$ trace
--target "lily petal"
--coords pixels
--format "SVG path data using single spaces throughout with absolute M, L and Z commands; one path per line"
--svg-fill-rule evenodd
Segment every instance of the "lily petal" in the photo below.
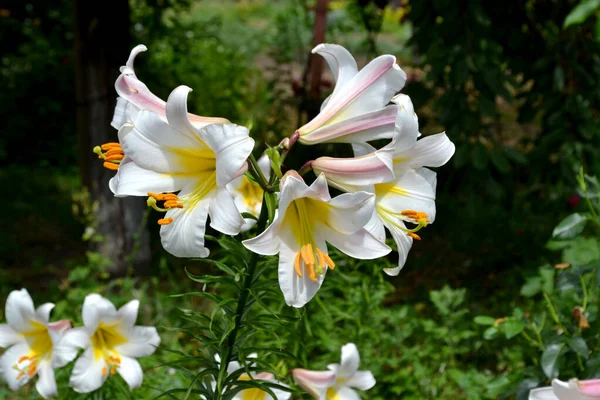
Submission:
M 118 176 L 118 181 L 115 181 L 115 185 L 111 185 L 111 189 L 116 196 L 147 196 L 147 192 L 166 193 L 180 191 L 194 179 L 186 175 L 166 174 L 144 169 L 133 162 L 129 162 L 120 166 L 118 171 L 113 180 Z
M 417 141 L 415 146 L 411 153 L 412 158 L 409 164 L 410 167 L 415 168 L 424 166 L 435 167 L 439 167 L 447 163 L 454 154 L 455 150 L 455 145 L 450 140 L 445 133 L 441 133 L 433 135 L 427 136 Z
M 561 400 L 555 395 L 553 390 L 552 387 L 542 387 L 544 388 L 539 388 L 531 390 L 529 394 L 529 400 Z
M 45 303 L 37 308 L 36 311 L 36 316 L 38 320 L 38 321 L 42 322 L 45 324 L 49 323 L 50 313 L 55 306 L 53 303 Z
M 361 400 L 361 398 L 359 394 L 354 390 L 349 387 L 341 386 L 343 387 L 339 387 L 336 391 L 337 397 L 338 398 L 345 400 Z
M 0 348 L 7 348 L 10 346 L 23 340 L 22 336 L 21 336 L 12 328 L 7 324 L 0 324 Z
M 358 370 L 360 362 L 360 356 L 357 348 L 354 343 L 349 343 L 341 347 L 341 353 L 341 363 L 337 373 L 338 378 L 340 377 L 345 378 L 349 378 L 353 376 Z
M 372 388 L 377 383 L 371 371 L 357 371 L 353 376 L 346 381 L 346 385 L 362 390 L 368 390 Z
M 375 200 L 373 193 L 361 192 L 343 194 L 335 197 L 329 203 L 329 222 L 335 227 L 337 231 L 350 234 L 356 232 L 358 227 L 364 226 L 369 222 L 373 215 Z
M 332 371 L 314 371 L 297 368 L 292 370 L 293 377 L 294 381 L 316 399 L 320 399 L 324 398 L 327 388 L 332 386 L 335 382 L 336 376 Z
M 160 336 L 159 336 L 155 327 L 139 326 L 134 326 L 123 333 L 129 341 L 114 348 L 121 354 L 128 357 L 133 357 L 137 358 L 151 355 L 155 352 L 161 341 Z
M 96 328 L 101 320 L 110 320 L 115 319 L 117 315 L 117 311 L 114 305 L 110 301 L 98 294 L 94 293 L 86 296 L 82 310 L 82 317 L 85 327 L 90 331 L 95 331 Z
M 398 263 L 398 267 L 392 268 L 384 268 L 385 273 L 391 276 L 397 276 L 402 268 L 403 268 L 406 262 L 408 255 L 414 240 L 398 227 L 406 228 L 406 227 L 403 221 L 393 217 L 387 217 L 394 220 L 393 224 L 389 222 L 384 222 L 384 224 L 391 234 L 396 244 L 399 258 Z
M 235 204 L 231 193 L 225 188 L 219 190 L 215 199 L 210 203 L 209 214 L 211 219 L 210 226 L 218 231 L 227 235 L 235 236 L 239 233 L 241 228 L 245 221 L 240 214 Z
M 572 381 L 579 389 L 580 393 L 586 396 L 593 398 L 600 398 L 600 379 L 586 380 L 576 380 L 576 379 Z
M 16 379 L 21 373 L 12 367 L 21 357 L 28 355 L 29 347 L 25 342 L 21 342 L 14 345 L 6 350 L 0 357 L 0 371 L 5 382 L 6 381 L 10 389 L 14 391 L 26 384 L 32 379 L 34 375 L 30 376 L 26 374 L 20 379 Z
M 105 369 L 106 365 L 103 359 L 101 358 L 97 360 L 94 358 L 92 348 L 88 348 L 84 352 L 77 360 L 74 366 L 69 383 L 74 390 L 79 393 L 89 393 L 101 387 L 108 377 L 108 373 L 103 373 L 103 368 Z
M 125 381 L 128 385 L 130 390 L 132 390 L 142 385 L 143 378 L 143 372 L 141 366 L 138 361 L 133 358 L 122 356 L 120 366 L 117 371 Z
M 328 227 L 323 227 L 323 236 L 325 240 L 339 250 L 353 258 L 369 260 L 378 258 L 386 255 L 391 252 L 391 248 L 379 240 L 368 231 L 363 228 L 349 235 L 341 235 L 334 230 Z
M 58 394 L 58 390 L 53 367 L 49 362 L 42 362 L 39 366 L 37 373 L 38 375 L 38 379 L 36 383 L 36 389 L 41 396 L 46 399 L 56 396 Z
M 31 297 L 26 289 L 22 289 L 20 290 L 15 290 L 10 293 L 6 301 L 5 308 L 5 314 L 8 325 L 14 330 L 20 333 L 30 331 L 31 322 L 29 321 L 36 319 L 33 301 Z
M 132 300 L 127 303 L 120 308 L 117 312 L 117 319 L 119 319 L 122 327 L 126 329 L 132 328 L 134 326 L 137 319 L 139 306 L 139 300 Z

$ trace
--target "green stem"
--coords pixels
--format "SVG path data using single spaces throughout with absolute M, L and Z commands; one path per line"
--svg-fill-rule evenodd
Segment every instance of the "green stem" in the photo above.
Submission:
M 580 276 L 580 281 L 583 293 L 583 302 L 582 307 L 583 311 L 584 313 L 587 307 L 588 299 L 587 287 L 583 276 Z
M 254 177 L 263 190 L 264 191 L 268 192 L 270 188 L 266 178 L 263 173 L 259 166 L 257 161 L 254 155 L 250 153 L 249 160 L 249 171 Z
M 219 366 L 219 373 L 217 381 L 217 387 L 215 391 L 215 400 L 221 400 L 225 381 L 227 377 L 227 367 L 232 360 L 232 356 L 240 326 L 241 326 L 243 316 L 246 314 L 246 306 L 252 283 L 255 278 L 255 272 L 259 259 L 259 255 L 253 252 L 251 255 L 247 273 L 244 279 L 244 285 L 237 304 L 233 328 L 229 334 L 223 346 L 225 348 L 224 353 L 221 358 L 221 362 Z M 265 198 L 263 198 L 260 215 L 257 225 L 257 232 L 262 232 L 266 227 L 268 219 L 268 213 Z

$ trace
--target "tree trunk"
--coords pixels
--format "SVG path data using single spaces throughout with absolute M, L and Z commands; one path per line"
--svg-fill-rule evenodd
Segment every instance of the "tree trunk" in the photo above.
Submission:
M 115 173 L 104 168 L 92 150 L 95 145 L 117 141 L 117 131 L 110 126 L 117 96 L 113 85 L 119 73 L 119 67 L 125 63 L 129 54 L 130 46 L 130 26 L 129 5 L 127 0 L 107 0 L 101 1 L 73 0 L 76 68 L 76 126 L 78 135 L 80 168 L 83 184 L 90 192 L 93 201 L 98 202 L 99 206 L 96 216 L 96 231 L 103 237 L 95 249 L 112 262 L 108 271 L 115 275 L 123 275 L 129 272 L 130 267 L 138 273 L 145 271 L 150 261 L 149 235 L 145 225 L 144 211 L 145 207 L 144 200 L 137 198 L 115 198 L 109 189 L 108 181 Z

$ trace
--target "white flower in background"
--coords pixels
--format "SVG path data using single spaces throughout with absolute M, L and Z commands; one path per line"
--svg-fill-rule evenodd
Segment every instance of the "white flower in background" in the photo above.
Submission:
M 352 343 L 348 343 L 342 347 L 341 364 L 330 364 L 328 367 L 329 371 L 313 371 L 301 369 L 294 369 L 292 372 L 295 381 L 317 400 L 361 400 L 360 395 L 353 389 L 365 390 L 369 390 L 375 385 L 376 381 L 373 375 L 370 371 L 359 371 L 360 357 L 356 346 Z
M 397 106 L 388 104 L 393 96 L 403 88 L 407 76 L 396 63 L 396 58 L 391 55 L 382 55 L 373 60 L 359 72 L 355 59 L 344 47 L 333 44 L 320 44 L 313 49 L 313 53 L 323 56 L 327 62 L 336 80 L 334 91 L 323 103 L 319 114 L 312 120 L 296 131 L 299 141 L 304 144 L 313 144 L 325 142 L 363 142 L 384 138 L 391 138 L 393 135 Z
M 141 326 L 135 326 L 138 312 L 139 301 L 135 300 L 129 302 L 118 310 L 110 301 L 97 294 L 89 294 L 84 301 L 82 315 L 84 326 L 69 330 L 64 336 L 57 349 L 71 360 L 75 358 L 79 348 L 85 350 L 75 363 L 70 380 L 70 385 L 76 392 L 86 393 L 99 389 L 109 376 L 119 373 L 131 389 L 141 386 L 143 378 L 143 371 L 136 358 L 148 356 L 154 353 L 161 340 L 155 327 Z
M 240 213 L 249 213 L 258 218 L 261 210 L 263 195 L 263 190 L 259 185 L 251 180 L 244 174 L 227 184 L 227 189 L 232 193 L 236 207 Z M 268 180 L 270 176 L 270 160 L 267 155 L 263 155 L 257 162 L 262 172 Z M 247 218 L 244 224 L 241 228 L 242 232 L 248 231 L 256 224 L 256 220 Z
M 277 396 L 274 398 L 266 392 L 258 388 L 254 388 L 250 389 L 246 389 L 239 392 L 233 397 L 233 400 L 288 400 L 291 396 L 290 392 L 281 390 L 276 388 L 271 388 L 271 391 Z M 288 387 L 277 380 L 273 374 L 266 372 L 262 372 L 257 374 L 252 374 L 242 373 L 238 379 L 239 381 L 261 380 Z M 241 364 L 237 361 L 231 361 L 227 367 L 227 372 L 229 376 L 242 368 Z M 215 358 L 218 366 L 221 362 L 220 356 L 216 353 Z M 256 358 L 258 354 L 254 353 L 248 356 L 248 358 Z M 213 382 L 213 391 L 216 387 L 216 383 Z M 254 368 L 254 362 L 249 366 Z
M 364 228 L 373 214 L 374 195 L 364 192 L 341 195 L 332 199 L 329 193 L 325 176 L 321 174 L 309 187 L 295 171 L 289 171 L 281 181 L 281 191 L 278 212 L 272 224 L 259 236 L 243 241 L 244 245 L 253 252 L 263 255 L 272 255 L 279 254 L 279 283 L 287 304 L 296 307 L 302 307 L 315 295 L 324 280 L 327 269 L 332 269 L 336 266 L 327 253 L 327 242 L 351 257 L 362 259 L 374 259 L 389 253 L 390 248 L 376 238 Z
M 590 380 L 585 380 L 581 381 L 577 379 L 572 379 L 567 382 L 564 382 L 557 379 L 553 379 L 551 387 L 545 387 L 531 390 L 529 396 L 529 400 L 585 400 L 600 399 L 600 379 Z
M 444 165 L 454 154 L 455 146 L 444 133 L 429 136 L 417 140 L 420 135 L 417 118 L 411 101 L 408 96 L 402 94 L 394 97 L 393 101 L 399 106 L 393 142 L 383 148 L 393 150 L 393 170 L 395 178 L 387 182 L 379 182 L 373 185 L 357 185 L 357 178 L 347 171 L 348 159 L 328 158 L 325 163 L 312 163 L 314 173 L 324 173 L 328 180 L 329 185 L 348 192 L 365 191 L 376 194 L 376 214 L 368 225 L 368 229 L 381 240 L 385 240 L 385 227 L 389 230 L 397 246 L 399 257 L 398 267 L 384 270 L 390 275 L 397 275 L 405 263 L 414 239 L 421 240 L 416 232 L 434 221 L 436 210 L 435 205 L 436 173 L 423 166 L 438 167 Z M 371 156 L 377 150 L 367 143 L 353 144 L 354 152 L 358 159 Z M 407 222 L 415 227 L 408 229 Z
M 46 303 L 35 309 L 31 297 L 26 289 L 12 291 L 6 300 L 5 311 L 7 324 L 0 324 L 0 347 L 7 349 L 0 358 L 0 375 L 8 384 L 11 390 L 17 390 L 31 380 L 37 375 L 36 389 L 43 398 L 49 398 L 57 395 L 57 387 L 54 372 L 54 368 L 64 367 L 69 361 L 60 351 L 56 351 L 56 345 L 60 340 L 64 332 L 71 327 L 70 321 L 63 320 L 52 323 L 49 322 L 50 311 L 55 307 L 53 303 Z
M 122 138 L 131 131 L 131 127 L 141 110 L 147 110 L 155 113 L 166 122 L 166 102 L 151 92 L 145 84 L 138 79 L 134 71 L 134 62 L 137 55 L 147 50 L 146 46 L 138 45 L 132 50 L 125 66 L 120 67 L 121 75 L 116 79 L 115 87 L 118 97 L 111 125 L 119 131 L 119 143 Z M 95 147 L 94 151 L 103 162 L 106 169 L 118 170 L 119 165 L 124 164 L 130 161 L 118 142 L 114 142 Z M 189 113 L 188 117 L 191 124 L 197 128 L 201 128 L 212 123 L 229 124 L 228 120 L 224 118 L 204 117 Z M 109 184 L 113 191 L 117 184 L 119 177 L 118 171 Z
M 113 189 L 117 196 L 149 196 L 148 205 L 167 214 L 157 222 L 162 225 L 160 231 L 163 247 L 177 257 L 207 257 L 210 251 L 204 246 L 204 236 L 208 215 L 211 219 L 210 226 L 226 235 L 237 235 L 245 222 L 238 211 L 233 198 L 225 186 L 245 171 L 246 161 L 254 146 L 254 140 L 250 138 L 247 128 L 231 124 L 212 124 L 199 129 L 190 124 L 187 113 L 187 98 L 190 88 L 181 85 L 171 93 L 166 105 L 167 123 L 153 112 L 144 110 L 139 113 L 134 124 L 122 127 L 132 130 L 122 138 L 122 146 L 131 161 L 120 167 L 118 181 Z

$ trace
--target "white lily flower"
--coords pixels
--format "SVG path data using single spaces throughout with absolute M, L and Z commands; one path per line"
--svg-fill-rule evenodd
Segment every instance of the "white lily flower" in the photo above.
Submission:
M 71 360 L 76 357 L 78 349 L 85 349 L 76 362 L 70 380 L 70 385 L 76 392 L 83 393 L 91 392 L 101 387 L 108 377 L 117 373 L 125 380 L 131 390 L 140 386 L 143 379 L 143 371 L 136 358 L 144 357 L 153 354 L 160 343 L 160 338 L 155 327 L 143 326 L 135 326 L 139 304 L 138 300 L 130 301 L 118 310 L 110 301 L 97 294 L 89 294 L 84 301 L 82 315 L 84 326 L 72 329 L 65 334 L 59 345 L 59 350 Z
M 239 392 L 233 397 L 233 400 L 287 400 L 291 397 L 291 393 L 286 391 L 275 388 L 270 388 L 276 397 L 274 398 L 266 392 L 257 388 L 253 388 L 251 389 L 246 389 Z M 278 381 L 272 373 L 264 372 L 253 374 L 242 373 L 238 379 L 239 381 L 260 380 L 268 381 L 283 386 L 287 386 Z M 234 373 L 242 368 L 241 364 L 237 361 L 231 361 L 227 367 L 227 372 L 229 375 Z M 215 359 L 219 366 L 221 362 L 220 356 L 216 353 Z M 254 353 L 247 356 L 250 358 L 256 358 L 258 354 Z M 216 383 L 213 381 L 213 389 L 216 389 Z M 251 367 L 255 366 L 253 362 L 250 366 Z
M 336 266 L 327 253 L 326 241 L 351 257 L 362 259 L 374 259 L 389 253 L 390 248 L 376 238 L 364 228 L 372 215 L 374 204 L 374 195 L 364 192 L 341 195 L 332 199 L 329 193 L 325 176 L 321 174 L 309 187 L 295 171 L 289 171 L 282 180 L 278 212 L 272 224 L 259 236 L 242 242 L 246 247 L 257 254 L 268 255 L 279 254 L 279 283 L 287 304 L 296 307 L 302 307 L 315 295 L 324 280 L 327 269 L 332 269 Z
M 250 138 L 247 128 L 231 124 L 211 124 L 199 129 L 190 124 L 187 113 L 187 97 L 191 89 L 181 85 L 171 93 L 166 105 L 167 123 L 156 114 L 145 110 L 141 110 L 130 132 L 122 138 L 123 149 L 132 161 L 121 166 L 115 194 L 121 196 L 149 196 L 147 204 L 157 210 L 166 212 L 165 217 L 157 222 L 162 225 L 160 231 L 163 247 L 172 254 L 179 257 L 207 257 L 210 251 L 204 246 L 204 239 L 207 217 L 211 218 L 210 227 L 228 235 L 237 235 L 245 222 L 238 211 L 233 198 L 225 186 L 239 176 L 254 146 L 254 140 Z
M 227 185 L 227 189 L 232 193 L 236 207 L 240 213 L 249 213 L 258 218 L 261 210 L 263 195 L 263 190 L 259 185 L 251 180 L 244 174 L 236 178 Z M 257 162 L 262 172 L 268 181 L 271 168 L 269 158 L 265 153 Z M 252 228 L 256 223 L 255 219 L 246 218 L 244 224 L 241 228 L 241 232 L 245 232 Z
M 356 345 L 352 343 L 348 343 L 342 347 L 341 363 L 328 365 L 329 371 L 312 371 L 301 369 L 292 370 L 295 381 L 317 400 L 360 400 L 360 395 L 353 389 L 365 390 L 369 390 L 375 385 L 376 381 L 373 375 L 370 371 L 357 371 L 360 363 L 360 357 Z
M 406 74 L 396 63 L 396 58 L 391 55 L 382 55 L 373 60 L 359 72 L 355 59 L 344 47 L 333 44 L 320 44 L 314 48 L 312 52 L 323 56 L 327 62 L 336 80 L 334 91 L 322 104 L 320 113 L 312 120 L 296 131 L 299 141 L 304 144 L 313 144 L 325 142 L 364 142 L 377 139 L 393 137 L 397 105 L 388 105 L 391 99 L 405 84 Z
M 166 103 L 150 91 L 146 85 L 138 79 L 134 71 L 134 62 L 137 55 L 147 50 L 145 45 L 137 45 L 131 52 L 125 66 L 120 67 L 121 73 L 115 83 L 116 91 L 119 95 L 111 124 L 114 128 L 119 130 L 119 143 L 107 143 L 101 146 L 97 146 L 93 151 L 103 160 L 105 168 L 118 171 L 116 175 L 108 182 L 113 193 L 117 187 L 119 176 L 118 167 L 131 161 L 121 148 L 122 138 L 130 132 L 136 118 L 141 110 L 147 110 L 153 112 L 166 122 Z M 189 122 L 197 128 L 201 128 L 212 123 L 229 124 L 228 120 L 224 118 L 199 116 L 194 114 L 188 113 Z
M 63 333 L 71 327 L 70 321 L 63 320 L 52 323 L 49 322 L 50 311 L 55 307 L 53 303 L 46 303 L 35 309 L 31 297 L 26 289 L 12 291 L 6 300 L 5 311 L 7 324 L 0 324 L 0 346 L 7 349 L 0 358 L 0 375 L 8 384 L 11 390 L 17 390 L 31 380 L 37 375 L 36 389 L 41 396 L 46 399 L 57 395 L 57 387 L 53 369 L 62 367 L 70 361 L 64 354 L 56 350 L 57 343 L 61 340 Z
M 553 379 L 551 387 L 544 387 L 531 390 L 529 396 L 529 400 L 585 400 L 600 399 L 600 379 L 590 380 L 585 380 L 581 381 L 575 378 L 565 382 L 555 379 Z
M 444 165 L 454 154 L 455 146 L 444 133 L 429 136 L 417 140 L 420 135 L 417 118 L 411 101 L 408 96 L 402 94 L 394 97 L 393 101 L 399 106 L 396 121 L 395 135 L 393 141 L 382 149 L 378 150 L 366 143 L 352 144 L 357 161 L 371 156 L 375 153 L 385 150 L 393 152 L 392 161 L 395 178 L 389 181 L 377 182 L 373 185 L 361 185 L 355 172 L 346 167 L 352 160 L 329 158 L 323 163 L 312 163 L 316 173 L 325 173 L 329 185 L 348 192 L 367 191 L 376 195 L 376 214 L 368 225 L 368 229 L 381 240 L 385 240 L 385 227 L 389 230 L 397 246 L 399 257 L 398 267 L 383 270 L 390 275 L 397 275 L 405 263 L 414 239 L 421 240 L 416 232 L 435 220 L 435 211 L 436 173 L 423 166 L 438 167 Z M 406 222 L 416 226 L 407 229 Z

